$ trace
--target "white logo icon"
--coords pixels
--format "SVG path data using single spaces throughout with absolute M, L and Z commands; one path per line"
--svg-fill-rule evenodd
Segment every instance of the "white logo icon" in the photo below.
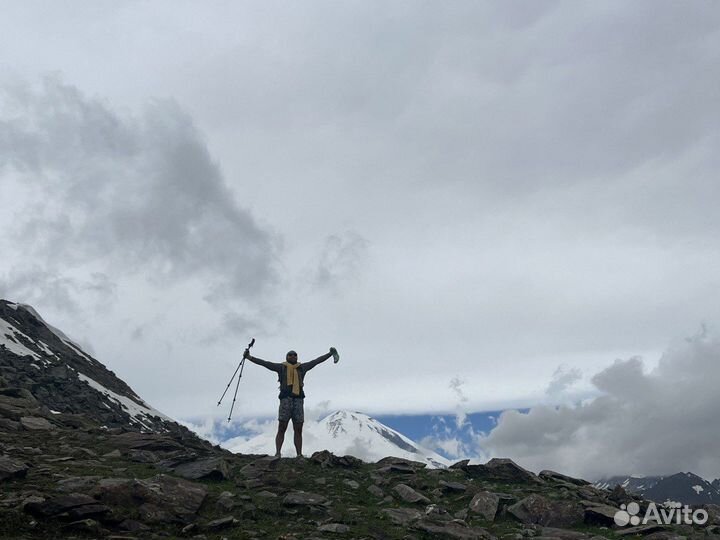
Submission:
M 703 509 L 693 509 L 689 506 L 669 501 L 659 506 L 652 502 L 649 503 L 644 515 L 641 519 L 640 514 L 640 505 L 636 502 L 630 502 L 628 505 L 622 504 L 619 510 L 614 514 L 614 520 L 617 526 L 622 527 L 629 525 L 633 526 L 644 525 L 651 523 L 664 524 L 668 525 L 672 524 L 705 525 L 709 517 L 707 511 Z

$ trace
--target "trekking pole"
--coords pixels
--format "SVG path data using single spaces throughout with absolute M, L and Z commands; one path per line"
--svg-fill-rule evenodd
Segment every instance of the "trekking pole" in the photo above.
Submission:
M 238 377 L 235 391 L 234 396 L 229 415 L 227 421 L 230 422 L 236 399 L 243 370 L 246 359 L 243 354 L 243 358 L 240 364 L 240 373 Z M 250 347 L 254 344 L 254 337 L 246 350 L 249 351 Z
M 243 357 L 235 371 L 232 376 L 226 388 L 217 404 L 219 406 L 226 394 L 234 379 L 239 369 L 242 376 L 242 372 L 241 368 L 244 364 L 245 358 Z M 255 339 L 253 338 L 247 348 L 248 350 L 254 345 Z

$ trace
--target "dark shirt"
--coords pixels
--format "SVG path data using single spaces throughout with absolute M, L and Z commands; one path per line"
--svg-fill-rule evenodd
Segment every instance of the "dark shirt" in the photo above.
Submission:
M 325 359 L 321 357 L 311 361 L 301 363 L 297 370 L 300 380 L 300 395 L 295 397 L 292 393 L 292 385 L 287 385 L 287 368 L 284 363 L 280 363 L 270 362 L 253 357 L 255 363 L 277 373 L 280 390 L 279 400 L 287 397 L 304 398 L 305 396 L 303 385 L 304 385 L 304 377 L 306 373 Z

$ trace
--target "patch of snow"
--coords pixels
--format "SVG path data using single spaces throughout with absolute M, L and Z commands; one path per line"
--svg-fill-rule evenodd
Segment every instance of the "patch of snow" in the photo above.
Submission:
M 57 415 L 62 414 L 60 411 L 56 411 L 51 409 L 51 411 L 50 409 L 51 414 Z
M 4 346 L 7 350 L 20 357 L 29 356 L 42 361 L 41 357 L 36 353 L 24 346 L 21 342 L 16 339 L 17 336 L 23 336 L 29 341 L 34 341 L 3 319 L 0 319 L 0 346 Z
M 54 354 L 51 349 L 42 341 L 38 339 L 35 343 L 46 355 L 51 356 L 55 356 L 55 352 Z
M 148 418 L 155 416 L 168 421 L 172 421 L 171 419 L 150 406 L 141 399 L 139 403 L 128 397 L 116 393 L 108 389 L 93 379 L 83 374 L 78 372 L 78 377 L 83 381 L 87 382 L 92 388 L 105 395 L 119 404 L 130 416 L 132 421 L 137 423 L 149 430 L 152 428 L 145 423 Z
M 700 485 L 695 485 L 690 489 L 692 489 L 698 494 L 699 494 L 704 491 L 704 488 Z
M 31 363 L 30 366 L 36 368 L 37 370 L 41 370 L 41 367 L 39 366 L 35 363 Z
M 10 308 L 14 310 L 17 310 L 18 306 L 17 304 L 8 302 L 7 306 Z

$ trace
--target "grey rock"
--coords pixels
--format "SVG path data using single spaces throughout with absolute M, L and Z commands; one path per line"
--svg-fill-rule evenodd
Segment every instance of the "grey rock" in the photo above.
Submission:
M 181 464 L 174 469 L 175 474 L 187 479 L 194 480 L 212 480 L 221 481 L 225 479 L 229 476 L 229 471 L 227 463 L 224 459 L 215 457 L 211 458 L 202 459 Z
M 69 493 L 71 494 L 55 496 L 41 502 L 29 502 L 24 507 L 24 511 L 38 517 L 51 517 L 67 513 L 71 510 L 84 506 L 96 506 L 98 503 L 94 498 L 82 493 Z
M 451 482 L 443 480 L 439 480 L 439 485 L 442 491 L 446 493 L 454 492 L 458 492 L 458 493 L 466 491 L 467 487 L 466 485 L 461 483 L 455 482 Z
M 585 480 L 572 477 L 550 470 L 544 470 L 539 473 L 539 477 L 545 480 L 552 480 L 564 482 L 575 485 L 580 486 L 590 485 L 591 483 Z
M 512 460 L 503 458 L 493 458 L 485 464 L 479 465 L 467 465 L 462 468 L 466 473 L 470 477 L 484 480 L 511 483 L 518 483 L 541 484 L 545 482 L 538 476 L 514 463 Z
M 342 483 L 353 489 L 357 489 L 361 486 L 360 485 L 357 481 L 350 479 L 345 479 Z
M 327 498 L 321 495 L 303 491 L 294 491 L 287 494 L 281 503 L 286 506 L 315 506 L 324 505 L 328 502 Z
M 84 492 L 96 486 L 100 480 L 100 476 L 82 476 L 78 477 L 70 477 L 58 481 L 56 487 L 58 491 L 67 492 Z
M 406 526 L 415 521 L 420 519 L 423 515 L 422 512 L 416 509 L 408 508 L 389 508 L 381 510 L 382 514 L 386 515 L 392 522 L 399 525 Z
M 384 497 L 384 493 L 382 489 L 375 485 L 369 485 L 367 489 L 368 492 L 377 497 L 380 498 Z
M 562 528 L 568 528 L 582 523 L 584 518 L 584 511 L 581 505 L 573 501 L 559 500 L 552 500 L 537 494 L 532 494 L 506 509 L 509 513 L 523 523 Z
M 142 480 L 134 479 L 105 479 L 100 481 L 98 485 L 93 491 L 94 495 L 103 503 L 112 506 L 136 507 L 143 520 L 148 523 L 158 523 L 190 520 L 196 515 L 207 495 L 207 490 L 203 485 L 194 483 L 186 480 L 165 475 L 160 475 L 147 479 Z
M 359 459 L 353 456 L 337 456 L 326 450 L 322 450 L 314 453 L 311 455 L 310 460 L 319 464 L 324 468 L 330 467 L 349 468 L 354 468 L 360 466 L 363 462 Z
M 344 534 L 350 532 L 350 527 L 344 524 L 338 523 L 330 523 L 326 524 L 318 526 L 318 531 L 323 532 L 328 532 L 340 534 Z
M 49 421 L 44 418 L 40 417 L 30 416 L 24 416 L 20 418 L 20 423 L 23 428 L 30 431 L 40 431 L 53 429 L 54 427 Z
M 255 479 L 268 473 L 275 470 L 280 462 L 280 459 L 268 456 L 269 457 L 260 458 L 246 465 L 240 469 L 240 474 L 246 478 L 251 479 Z
M 30 467 L 25 463 L 11 458 L 7 456 L 0 456 L 0 481 L 11 480 L 9 479 L 25 478 Z
M 418 503 L 429 504 L 431 501 L 426 497 L 412 488 L 406 485 L 401 483 L 394 486 L 393 491 L 403 500 L 407 502 L 414 503 Z
M 500 497 L 492 492 L 486 491 L 482 491 L 477 493 L 476 493 L 469 504 L 469 511 L 473 513 L 478 514 L 488 521 L 494 521 L 496 515 L 499 507 Z
M 232 527 L 238 525 L 240 522 L 232 516 L 227 516 L 209 522 L 202 526 L 203 529 L 209 531 L 215 531 L 224 529 Z
M 584 519 L 586 523 L 611 526 L 615 525 L 614 518 L 619 509 L 609 505 L 596 504 L 596 505 L 586 507 L 584 511 Z

